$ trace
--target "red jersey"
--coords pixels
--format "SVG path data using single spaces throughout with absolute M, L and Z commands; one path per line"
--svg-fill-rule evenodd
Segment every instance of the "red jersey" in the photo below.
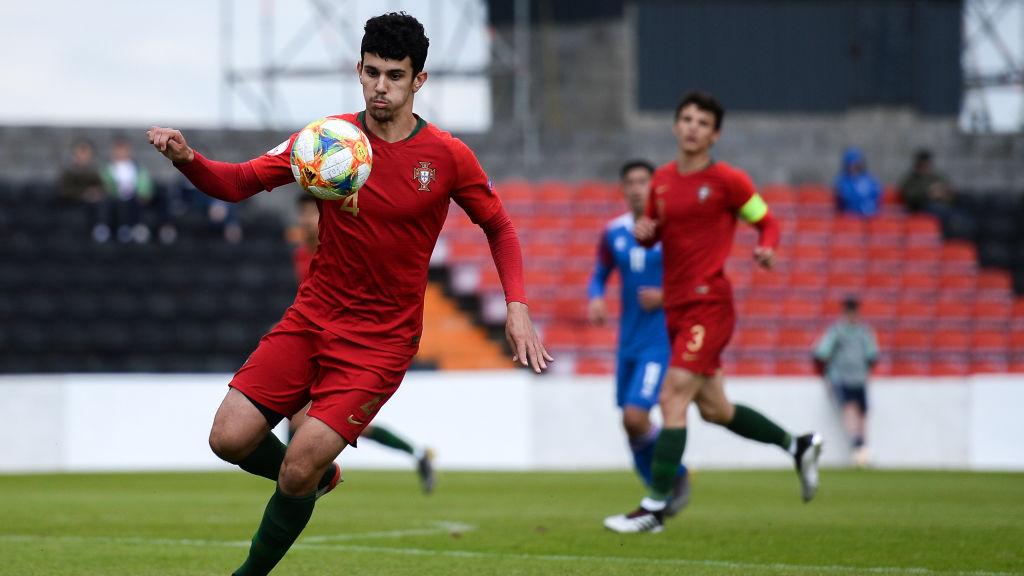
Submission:
M 697 301 L 732 300 L 732 287 L 724 273 L 724 265 L 731 251 L 737 220 L 737 212 L 756 192 L 753 182 L 746 173 L 723 162 L 715 162 L 705 169 L 690 174 L 680 174 L 677 162 L 673 161 L 658 168 L 652 177 L 651 192 L 646 211 L 647 216 L 657 221 L 657 238 L 662 242 L 664 265 L 664 299 L 666 310 Z
M 423 303 L 430 257 L 453 199 L 477 225 L 502 211 L 501 202 L 472 151 L 461 141 L 420 118 L 416 129 L 407 139 L 391 143 L 381 140 L 365 127 L 362 113 L 334 116 L 361 126 L 372 146 L 373 166 L 369 179 L 350 201 L 316 201 L 320 211 L 319 244 L 306 277 L 300 284 L 294 307 L 313 322 L 347 339 L 364 345 L 408 348 L 417 344 L 422 330 Z M 295 181 L 289 164 L 294 133 L 285 143 L 249 163 L 266 191 Z

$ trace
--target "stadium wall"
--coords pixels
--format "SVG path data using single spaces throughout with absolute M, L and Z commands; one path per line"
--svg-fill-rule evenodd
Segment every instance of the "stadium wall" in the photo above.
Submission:
M 0 472 L 171 470 L 222 470 L 231 468 L 214 457 L 207 446 L 208 429 L 231 375 L 47 375 L 0 377 Z M 613 402 L 613 385 L 609 378 L 534 377 L 522 372 L 411 373 L 397 396 L 382 409 L 377 421 L 437 450 L 439 467 L 446 469 L 539 470 L 627 469 L 630 465 Z M 1024 470 L 1024 421 L 1018 417 L 1018 407 L 1024 404 L 1024 377 L 977 376 L 964 379 L 879 379 L 870 389 L 869 441 L 876 466 L 887 468 L 932 468 L 986 470 Z M 841 466 L 849 462 L 846 444 L 825 388 L 812 378 L 733 378 L 728 387 L 734 401 L 750 403 L 797 431 L 816 429 L 826 436 L 825 465 Z M 686 461 L 698 468 L 782 468 L 791 464 L 779 451 L 739 439 L 721 429 L 702 422 L 693 412 Z M 346 451 L 343 460 L 351 468 L 409 468 L 409 458 L 368 443 Z

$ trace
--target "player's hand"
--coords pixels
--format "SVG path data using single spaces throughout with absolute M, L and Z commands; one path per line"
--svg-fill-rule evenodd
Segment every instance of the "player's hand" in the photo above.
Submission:
M 184 164 L 190 162 L 194 159 L 194 151 L 190 148 L 181 132 L 175 129 L 153 126 L 147 132 L 147 136 L 151 144 L 174 164 Z
M 605 302 L 603 298 L 594 298 L 589 301 L 588 308 L 588 319 L 591 324 L 597 326 L 604 325 L 607 319 L 607 310 Z
M 554 360 L 545 349 L 535 329 L 529 316 L 527 306 L 519 302 L 510 302 L 508 306 L 506 325 L 506 335 L 509 345 L 513 352 L 513 362 L 519 362 L 524 366 L 531 366 L 534 372 L 539 374 L 547 368 L 547 363 Z
M 663 291 L 661 288 L 653 287 L 641 287 L 638 291 L 638 297 L 641 308 L 646 311 L 652 311 L 662 307 L 663 305 Z
M 772 269 L 774 262 L 774 252 L 772 248 L 766 247 L 758 247 L 754 249 L 753 256 L 756 263 L 762 268 L 766 270 Z
M 655 236 L 657 224 L 654 220 L 646 216 L 642 216 L 636 220 L 634 227 L 634 237 L 640 242 L 647 242 L 653 239 Z

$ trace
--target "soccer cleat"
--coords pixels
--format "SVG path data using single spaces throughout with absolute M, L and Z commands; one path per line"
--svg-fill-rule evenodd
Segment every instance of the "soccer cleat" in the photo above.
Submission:
M 315 494 L 316 500 L 333 490 L 342 480 L 342 471 L 340 466 L 337 462 L 333 462 L 327 472 L 321 480 Z
M 618 533 L 635 533 L 646 532 L 657 533 L 663 530 L 663 511 L 651 511 L 639 506 L 635 511 L 628 514 L 623 514 L 607 517 L 604 521 L 604 526 L 608 529 Z
M 665 516 L 670 518 L 673 517 L 688 505 L 691 491 L 689 470 L 677 475 L 674 482 L 673 488 L 665 509 Z
M 425 494 L 431 494 L 434 488 L 436 481 L 435 472 L 433 464 L 434 456 L 434 451 L 427 447 L 417 461 L 417 472 L 419 476 L 422 488 Z
M 814 497 L 819 487 L 818 462 L 823 444 L 820 434 L 812 433 L 797 437 L 796 442 L 795 465 L 801 484 L 801 494 L 804 502 L 810 502 Z

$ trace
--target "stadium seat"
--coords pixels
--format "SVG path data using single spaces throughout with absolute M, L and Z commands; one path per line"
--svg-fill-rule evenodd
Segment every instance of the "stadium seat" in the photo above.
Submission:
M 776 345 L 778 341 L 778 331 L 772 327 L 744 327 L 736 331 L 731 346 L 735 347 L 739 350 L 756 350 L 767 351 L 773 349 Z

